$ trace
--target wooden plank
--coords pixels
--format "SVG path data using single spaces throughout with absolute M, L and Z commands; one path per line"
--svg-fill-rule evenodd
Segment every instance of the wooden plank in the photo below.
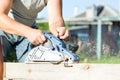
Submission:
M 73 64 L 73 67 L 64 67 L 64 65 L 62 64 L 58 65 L 54 65 L 49 63 L 39 63 L 33 64 L 17 63 L 5 63 L 6 67 L 5 74 L 5 78 L 7 79 L 24 80 L 120 80 L 120 64 Z

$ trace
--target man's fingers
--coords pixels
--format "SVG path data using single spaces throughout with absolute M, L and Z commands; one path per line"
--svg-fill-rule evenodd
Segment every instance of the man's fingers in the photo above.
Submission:
M 60 36 L 60 39 L 67 40 L 69 40 L 69 31 L 67 29 L 64 34 L 65 35 Z
M 53 34 L 53 35 L 57 37 L 59 36 L 59 33 L 56 31 L 55 31 L 51 33 Z
M 34 45 L 38 45 L 43 44 L 46 42 L 46 39 L 44 35 L 42 34 L 38 36 L 33 43 Z
M 59 36 L 57 36 L 61 39 L 65 40 L 69 40 L 69 31 L 64 27 L 58 27 L 56 28 Z
M 64 35 L 65 33 L 65 29 L 66 31 L 65 27 L 58 27 L 57 30 L 59 37 Z
M 34 41 L 33 44 L 35 45 L 39 45 L 40 44 L 39 41 Z
M 44 35 L 42 34 L 40 38 L 41 38 L 42 43 L 46 42 L 46 39 Z

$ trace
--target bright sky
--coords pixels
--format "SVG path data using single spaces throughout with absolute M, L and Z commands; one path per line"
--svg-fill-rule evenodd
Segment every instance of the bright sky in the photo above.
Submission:
M 75 10 L 75 8 L 77 13 L 81 13 L 81 12 L 85 11 L 86 8 L 94 5 L 95 3 L 95 5 L 98 4 L 105 4 L 112 7 L 113 8 L 117 10 L 120 10 L 120 5 L 119 7 L 120 1 L 120 0 L 63 0 L 63 17 L 66 18 L 72 17 L 74 14 Z M 37 16 L 39 17 L 43 17 L 47 18 L 47 8 L 46 8 Z

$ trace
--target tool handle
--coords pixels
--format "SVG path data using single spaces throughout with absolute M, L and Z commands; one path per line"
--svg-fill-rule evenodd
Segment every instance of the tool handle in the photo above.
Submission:
M 52 47 L 54 50 L 58 50 L 59 52 L 60 48 L 66 48 L 66 46 L 64 42 L 60 39 L 57 37 L 50 34 L 46 32 L 44 32 L 44 35 L 47 39 L 48 40 L 51 42 Z

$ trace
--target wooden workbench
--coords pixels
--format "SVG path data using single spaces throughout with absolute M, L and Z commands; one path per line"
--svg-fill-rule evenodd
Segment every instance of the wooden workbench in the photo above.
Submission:
M 28 64 L 24 63 L 5 63 L 4 66 L 4 80 L 120 80 L 120 64 L 90 64 L 86 63 L 82 64 L 73 64 L 73 67 L 64 67 L 64 65 L 63 64 L 55 65 L 54 65 L 50 63 L 32 63 Z

